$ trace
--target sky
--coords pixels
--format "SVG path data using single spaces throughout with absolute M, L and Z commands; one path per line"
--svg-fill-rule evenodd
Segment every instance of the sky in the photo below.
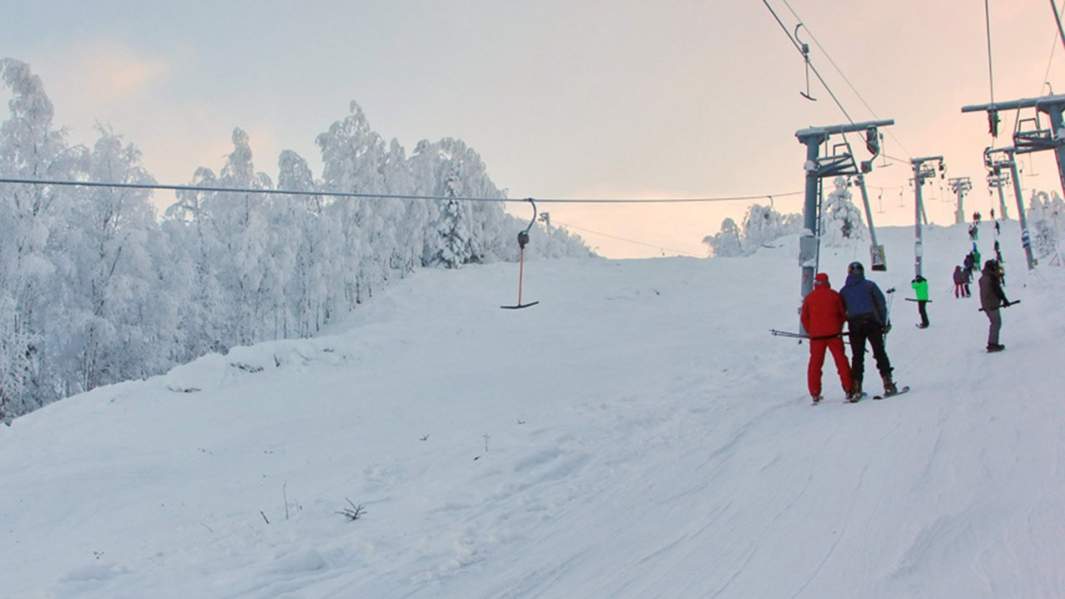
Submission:
M 277 154 L 290 148 L 320 166 L 314 138 L 346 114 L 351 99 L 362 105 L 374 129 L 411 150 L 420 139 L 462 138 L 483 156 L 493 180 L 513 197 L 690 197 L 773 194 L 802 190 L 804 151 L 793 135 L 799 128 L 847 121 L 822 88 L 813 87 L 814 103 L 798 95 L 805 87 L 803 62 L 761 0 L 562 1 L 417 1 L 37 2 L 0 1 L 0 54 L 28 62 L 40 76 L 72 141 L 91 144 L 96 124 L 107 124 L 143 150 L 146 168 L 162 183 L 187 183 L 198 166 L 221 167 L 235 126 L 248 130 L 258 169 L 276 176 Z M 945 155 L 949 177 L 972 176 L 974 186 L 966 212 L 991 209 L 981 152 L 991 142 L 983 114 L 961 114 L 960 106 L 990 101 L 983 1 L 967 0 L 868 2 L 790 0 L 790 5 L 879 117 L 897 120 L 884 150 L 895 157 Z M 603 255 L 618 258 L 707 254 L 702 238 L 717 231 L 725 216 L 741 221 L 750 201 L 701 205 L 611 206 L 549 206 L 553 224 L 570 226 Z M 1045 0 L 990 0 L 995 96 L 999 101 L 1041 94 L 1047 79 L 1058 93 L 1065 92 L 1065 55 Z M 909 165 L 894 164 L 867 177 L 872 192 L 876 224 L 911 224 L 914 217 Z M 811 57 L 855 121 L 874 118 L 815 46 Z M 1045 154 L 1022 159 L 1022 188 L 1059 190 L 1053 158 Z M 935 224 L 953 223 L 953 197 L 937 181 L 925 187 L 927 214 Z M 800 213 L 801 197 L 774 198 L 775 208 Z M 769 0 L 790 28 L 797 21 L 782 0 Z M 1008 115 L 998 145 L 1008 144 L 1013 115 Z M 525 216 L 520 203 L 507 209 Z

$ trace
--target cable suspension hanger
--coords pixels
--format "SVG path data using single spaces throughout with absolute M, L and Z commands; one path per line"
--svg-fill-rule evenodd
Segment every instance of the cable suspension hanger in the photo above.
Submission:
M 318 197 L 325 196 L 350 198 L 446 201 L 450 200 L 491 203 L 523 203 L 529 200 L 525 198 L 454 197 L 431 195 L 382 193 L 347 192 L 335 190 L 301 190 L 261 189 L 196 185 L 179 185 L 155 183 L 130 183 L 39 179 L 0 177 L 0 184 L 15 184 L 107 188 L 202 192 L 235 193 Z M 563 204 L 653 204 L 706 203 L 756 200 L 772 197 L 784 197 L 802 195 L 801 190 L 781 193 L 709 197 L 662 198 L 536 198 L 536 202 Z

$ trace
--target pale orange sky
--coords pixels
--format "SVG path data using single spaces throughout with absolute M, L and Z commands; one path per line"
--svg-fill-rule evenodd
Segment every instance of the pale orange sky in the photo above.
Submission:
M 293 148 L 316 164 L 315 136 L 344 115 L 349 100 L 358 100 L 381 135 L 397 138 L 410 150 L 420 138 L 461 137 L 481 153 L 494 180 L 513 196 L 698 196 L 782 192 L 802 189 L 804 150 L 793 137 L 797 128 L 845 121 L 823 90 L 815 87 L 816 104 L 801 99 L 802 62 L 760 0 L 696 0 L 584 2 L 548 0 L 532 3 L 468 0 L 463 2 L 330 0 L 312 3 L 238 1 L 217 3 L 3 2 L 5 54 L 29 62 L 40 75 L 74 141 L 91 142 L 95 121 L 108 123 L 143 149 L 145 164 L 161 182 L 187 182 L 198 165 L 219 168 L 234 125 L 249 130 L 259 169 L 274 174 L 279 151 Z M 880 117 L 896 119 L 895 133 L 905 148 L 888 136 L 886 151 L 897 156 L 945 154 L 951 176 L 971 176 L 975 182 L 968 211 L 990 209 L 980 154 L 989 141 L 983 115 L 961 115 L 961 105 L 989 101 L 983 4 L 980 0 L 864 2 L 789 0 Z M 1052 45 L 1058 45 L 1049 77 L 1057 92 L 1065 92 L 1065 61 L 1046 0 L 991 0 L 996 99 L 1004 100 L 1040 94 Z M 553 221 L 662 246 L 668 253 L 706 254 L 701 238 L 716 231 L 725 215 L 741 220 L 747 203 L 696 206 L 550 206 Z M 878 224 L 912 223 L 912 189 L 886 191 Z M 1024 162 L 1026 187 L 1059 190 L 1053 160 L 1045 154 Z M 856 120 L 872 118 L 815 47 L 813 59 Z M 660 250 L 585 233 L 588 242 L 610 257 L 659 256 Z M 953 203 L 941 202 L 938 183 L 926 188 L 928 216 L 937 223 L 953 223 Z M 909 168 L 897 164 L 869 176 L 871 186 L 906 186 Z M 777 200 L 781 210 L 800 211 L 798 197 Z M 780 0 L 770 2 L 790 25 L 794 21 Z M 1012 114 L 1002 128 L 1012 130 Z

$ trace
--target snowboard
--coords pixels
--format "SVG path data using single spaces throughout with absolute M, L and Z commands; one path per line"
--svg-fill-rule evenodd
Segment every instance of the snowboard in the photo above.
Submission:
M 910 391 L 910 386 L 906 385 L 906 386 L 899 387 L 896 393 L 890 394 L 877 395 L 872 398 L 875 400 L 881 400 L 887 398 L 893 397 L 904 394 Z

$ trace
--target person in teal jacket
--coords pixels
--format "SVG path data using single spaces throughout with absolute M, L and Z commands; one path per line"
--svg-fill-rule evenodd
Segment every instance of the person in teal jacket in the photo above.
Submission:
M 928 281 L 922 276 L 919 275 L 910 283 L 915 292 L 921 323 L 917 325 L 920 328 L 927 328 L 930 323 L 927 315 L 926 306 L 929 300 Z

